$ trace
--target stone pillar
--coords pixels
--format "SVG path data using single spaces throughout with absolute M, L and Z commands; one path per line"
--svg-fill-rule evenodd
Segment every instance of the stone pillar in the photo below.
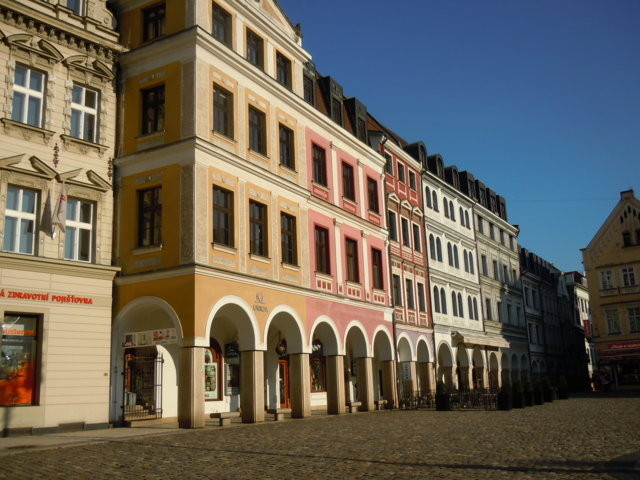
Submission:
M 344 363 L 344 356 L 338 355 L 331 355 L 326 357 L 327 379 L 327 414 L 340 414 L 345 413 L 346 409 L 345 400 Z
M 204 427 L 204 353 L 201 347 L 183 347 L 180 352 L 180 372 L 178 406 L 178 421 L 180 428 L 200 428 Z
M 241 369 L 240 378 L 240 401 L 242 421 L 248 423 L 263 422 L 265 413 L 264 408 L 264 351 L 242 351 L 240 365 Z
M 436 389 L 436 368 L 434 363 L 432 362 L 428 362 L 427 364 L 428 372 L 429 384 L 429 388 L 431 393 L 435 393 Z
M 473 367 L 471 366 L 467 366 L 463 371 L 463 376 L 466 372 L 467 389 L 469 390 L 473 390 Z
M 361 403 L 360 411 L 370 411 L 374 410 L 373 390 L 372 373 L 372 357 L 361 357 L 356 359 L 357 367 L 357 375 L 356 375 L 358 387 L 358 396 Z
M 395 361 L 391 360 L 381 362 L 382 372 L 382 383 L 383 397 L 387 402 L 387 408 L 398 408 L 398 394 L 397 390 Z
M 489 372 L 488 367 L 482 367 L 481 370 L 482 376 L 481 376 L 483 384 L 482 387 L 486 389 L 488 389 L 490 384 L 489 381 Z
M 303 418 L 311 415 L 310 388 L 310 373 L 309 354 L 303 353 L 289 355 L 290 375 L 290 386 L 292 413 L 292 418 Z

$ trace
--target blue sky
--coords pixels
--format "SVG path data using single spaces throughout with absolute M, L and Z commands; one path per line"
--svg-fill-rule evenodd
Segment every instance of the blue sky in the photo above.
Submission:
M 410 0 L 385 1 L 379 0 L 279 0 L 293 24 L 302 23 L 303 46 L 311 53 L 319 71 L 341 82 L 347 96 L 357 96 L 377 119 L 409 141 L 424 140 L 430 153 L 442 153 L 446 163 L 471 172 L 507 199 L 509 221 L 521 226 L 520 243 L 564 270 L 583 270 L 580 249 L 587 245 L 618 200 L 620 191 L 632 188 L 640 195 L 640 0 Z

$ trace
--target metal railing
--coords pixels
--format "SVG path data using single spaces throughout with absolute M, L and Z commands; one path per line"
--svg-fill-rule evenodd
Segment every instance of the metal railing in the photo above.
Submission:
M 449 397 L 449 403 L 452 410 L 497 410 L 497 390 L 489 389 L 475 389 L 473 390 L 455 390 L 448 393 Z M 435 394 L 428 392 L 415 391 L 413 392 L 404 392 L 399 396 L 399 409 L 435 409 Z

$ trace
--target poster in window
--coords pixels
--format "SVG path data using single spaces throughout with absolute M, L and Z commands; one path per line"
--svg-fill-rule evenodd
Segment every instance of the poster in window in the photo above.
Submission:
M 214 358 L 212 352 L 209 350 L 205 350 L 204 375 L 205 388 L 204 389 L 205 400 L 219 400 L 219 380 L 218 363 Z
M 0 361 L 0 405 L 29 405 L 35 403 L 35 389 L 37 330 L 37 316 L 6 315 L 1 326 L 0 338 L 1 342 Z

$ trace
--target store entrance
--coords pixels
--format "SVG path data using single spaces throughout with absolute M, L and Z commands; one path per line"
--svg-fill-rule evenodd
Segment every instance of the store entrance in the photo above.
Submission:
M 281 358 L 279 361 L 279 388 L 280 408 L 290 408 L 290 395 L 289 372 L 289 363 L 288 358 L 286 359 Z
M 162 417 L 162 374 L 163 360 L 162 355 L 158 355 L 156 347 L 145 347 L 141 348 L 134 348 L 125 350 L 124 359 L 124 399 L 123 404 L 125 421 L 156 419 Z

